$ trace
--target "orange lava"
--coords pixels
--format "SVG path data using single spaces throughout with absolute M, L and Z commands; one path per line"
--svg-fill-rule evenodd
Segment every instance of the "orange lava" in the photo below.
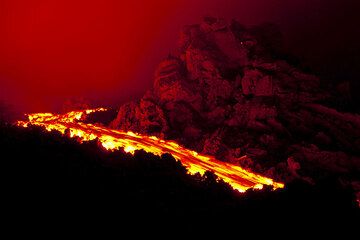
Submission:
M 243 192 L 250 188 L 262 189 L 264 185 L 270 185 L 275 189 L 284 187 L 284 184 L 276 182 L 269 178 L 253 173 L 238 166 L 220 161 L 211 156 L 206 156 L 185 148 L 173 141 L 166 141 L 153 136 L 147 136 L 138 134 L 131 132 L 126 132 L 110 129 L 102 126 L 80 122 L 89 114 L 98 111 L 105 111 L 107 109 L 99 108 L 90 110 L 74 111 L 64 114 L 41 113 L 31 114 L 28 115 L 28 121 L 18 121 L 17 126 L 27 127 L 30 125 L 35 125 L 43 127 L 49 131 L 55 130 L 65 134 L 66 130 L 69 132 L 71 137 L 77 136 L 83 141 L 89 141 L 97 138 L 101 143 L 103 147 L 109 150 L 115 150 L 121 148 L 126 152 L 133 153 L 137 150 L 144 150 L 152 153 L 156 155 L 161 155 L 165 153 L 170 153 L 176 159 L 182 163 L 187 169 L 190 174 L 194 174 L 198 172 L 203 175 L 207 171 L 213 171 L 219 178 L 228 183 L 236 190 Z

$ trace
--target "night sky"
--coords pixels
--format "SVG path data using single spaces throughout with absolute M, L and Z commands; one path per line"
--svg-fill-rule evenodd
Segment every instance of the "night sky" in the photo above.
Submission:
M 285 47 L 320 74 L 331 79 L 352 81 L 353 89 L 358 89 L 360 42 L 359 26 L 360 20 L 356 1 L 344 0 L 178 0 L 136 0 L 100 0 L 96 1 L 88 0 L 0 0 L 0 100 L 11 106 L 18 111 L 32 112 L 37 111 L 51 111 L 59 109 L 65 100 L 74 97 L 84 97 L 96 104 L 109 105 L 117 105 L 140 96 L 152 85 L 152 76 L 157 64 L 175 47 L 178 35 L 183 25 L 201 22 L 202 16 L 207 15 L 238 19 L 242 24 L 253 25 L 269 22 L 277 24 L 284 36 Z

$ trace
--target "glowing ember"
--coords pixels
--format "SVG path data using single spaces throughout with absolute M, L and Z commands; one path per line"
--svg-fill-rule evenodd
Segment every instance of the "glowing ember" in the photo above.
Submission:
M 198 172 L 203 175 L 206 171 L 212 171 L 220 178 L 231 185 L 234 189 L 243 192 L 249 188 L 263 189 L 263 185 L 271 185 L 274 189 L 279 188 L 283 188 L 284 184 L 275 182 L 271 179 L 255 174 L 235 165 L 222 162 L 210 156 L 201 155 L 194 151 L 187 149 L 172 141 L 166 141 L 153 136 L 147 136 L 138 134 L 131 132 L 123 132 L 92 124 L 87 124 L 80 121 L 88 114 L 98 111 L 106 111 L 106 109 L 101 108 L 97 109 L 70 112 L 62 115 L 58 114 L 45 113 L 29 114 L 28 121 L 18 121 L 17 125 L 24 127 L 31 125 L 35 125 L 43 127 L 49 131 L 54 130 L 61 132 L 63 134 L 68 131 L 71 137 L 78 137 L 83 141 L 93 140 L 97 138 L 105 149 L 112 150 L 123 148 L 125 152 L 133 153 L 137 150 L 143 149 L 156 155 L 161 155 L 165 153 L 170 153 L 176 159 L 182 163 L 187 169 L 190 174 L 194 174 Z

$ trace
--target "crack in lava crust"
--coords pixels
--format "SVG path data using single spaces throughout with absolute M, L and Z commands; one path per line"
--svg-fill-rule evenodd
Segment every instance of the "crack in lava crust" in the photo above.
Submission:
M 243 192 L 250 188 L 262 189 L 264 185 L 270 185 L 275 189 L 284 187 L 284 184 L 276 182 L 269 178 L 253 173 L 238 166 L 220 161 L 211 156 L 206 156 L 185 148 L 173 141 L 168 141 L 160 139 L 154 136 L 150 136 L 142 135 L 131 132 L 126 132 L 110 129 L 102 126 L 80 122 L 89 114 L 100 111 L 107 111 L 103 108 L 75 111 L 64 114 L 40 113 L 28 114 L 28 121 L 17 121 L 17 126 L 26 127 L 30 125 L 34 125 L 43 127 L 49 131 L 55 130 L 64 134 L 69 133 L 71 137 L 78 137 L 83 141 L 88 141 L 97 139 L 101 142 L 102 146 L 108 150 L 115 150 L 121 148 L 126 152 L 134 154 L 135 150 L 143 150 L 157 155 L 161 155 L 165 153 L 170 153 L 173 157 L 184 165 L 190 174 L 194 174 L 198 172 L 203 175 L 206 171 L 212 171 L 221 179 L 225 182 L 229 183 L 232 187 L 240 192 Z

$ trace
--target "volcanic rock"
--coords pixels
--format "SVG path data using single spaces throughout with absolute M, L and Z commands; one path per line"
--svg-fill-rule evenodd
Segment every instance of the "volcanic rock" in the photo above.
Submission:
M 284 181 L 297 177 L 302 178 L 310 177 L 314 179 L 329 172 L 338 174 L 351 173 L 353 177 L 360 172 L 359 158 L 360 152 L 360 116 L 356 114 L 344 113 L 330 107 L 327 103 L 335 100 L 331 90 L 323 86 L 319 78 L 292 65 L 284 59 L 277 58 L 273 53 L 277 47 L 275 39 L 267 39 L 263 36 L 278 36 L 274 33 L 262 34 L 263 28 L 247 28 L 235 21 L 229 23 L 221 19 L 207 17 L 201 24 L 186 26 L 182 32 L 179 46 L 176 52 L 161 62 L 155 72 L 153 88 L 139 101 L 128 103 L 120 107 L 118 115 L 111 125 L 115 128 L 160 136 L 177 141 L 197 151 L 217 156 L 220 160 L 234 162 Z M 337 92 L 346 94 L 347 84 L 338 86 Z M 248 157 L 243 161 L 239 159 L 245 153 Z

